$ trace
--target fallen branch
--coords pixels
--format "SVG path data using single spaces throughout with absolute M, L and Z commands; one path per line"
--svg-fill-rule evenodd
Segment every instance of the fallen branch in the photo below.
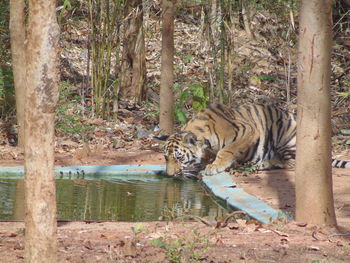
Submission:
M 322 232 L 318 232 L 314 231 L 312 234 L 312 236 L 315 240 L 320 241 L 325 241 L 334 242 L 329 238 L 334 237 L 345 237 L 350 236 L 350 234 L 334 233 L 327 235 L 324 234 L 324 236 L 325 237 L 316 236 L 320 233 L 322 233 L 323 234 Z
M 220 221 L 215 222 L 211 222 L 203 218 L 196 215 L 183 215 L 176 218 L 175 220 L 185 218 L 192 218 L 196 220 L 198 222 L 205 224 L 205 225 L 217 228 L 223 228 L 227 226 L 230 219 L 235 216 L 241 214 L 246 215 L 246 212 L 242 211 L 238 210 L 240 211 L 235 211 L 226 216 L 226 217 L 222 223 L 218 222 Z
M 204 224 L 208 226 L 215 226 L 215 223 L 210 222 L 203 218 L 196 215 L 191 215 L 187 214 L 189 215 L 184 215 L 180 216 L 175 219 L 176 220 L 184 218 L 192 218 L 196 220 L 196 221 Z
M 246 215 L 246 212 L 239 210 L 237 211 L 235 211 L 228 215 L 220 226 L 219 228 L 223 228 L 227 226 L 230 219 L 235 216 L 241 214 Z

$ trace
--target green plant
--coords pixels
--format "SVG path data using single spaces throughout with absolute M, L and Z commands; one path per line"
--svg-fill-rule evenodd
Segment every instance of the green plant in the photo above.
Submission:
M 0 98 L 4 96 L 4 90 L 5 84 L 3 72 L 2 68 L 0 66 Z
M 258 170 L 258 166 L 254 165 L 253 164 L 248 162 L 249 163 L 245 163 L 239 166 L 232 170 L 234 172 L 243 173 L 247 174 L 254 173 Z
M 9 1 L 0 1 L 0 52 L 0 57 L 1 61 L 6 63 L 10 59 L 9 44 L 10 40 L 9 33 Z
M 162 216 L 163 220 L 170 221 L 174 220 L 179 217 L 186 215 L 188 212 L 188 210 L 185 202 L 176 202 L 172 204 L 172 207 L 168 208 L 169 207 L 164 207 L 162 212 Z
M 16 232 L 16 234 L 21 235 L 25 235 L 25 228 L 21 228 L 17 230 L 19 231 Z
M 208 240 L 208 235 L 202 234 L 196 230 L 193 230 L 190 235 L 173 240 L 168 239 L 163 237 L 152 240 L 151 244 L 166 250 L 167 252 L 169 261 L 175 263 L 185 262 L 189 262 L 193 263 L 200 262 L 203 257 L 203 253 L 204 253 L 208 250 L 211 243 L 209 239 Z
M 242 75 L 242 76 L 249 75 L 249 72 L 253 69 L 254 65 L 253 62 L 248 59 L 242 64 L 240 65 L 236 68 L 236 70 L 235 74 L 239 76 Z
M 185 65 L 190 64 L 193 58 L 193 55 L 188 55 L 186 56 L 185 56 L 183 60 Z
M 144 231 L 145 229 L 145 225 L 141 224 L 137 224 L 135 227 L 131 227 L 132 232 L 136 235 Z
M 8 66 L 1 66 L 0 69 L 0 112 L 3 118 L 4 117 L 8 117 L 13 115 L 15 107 L 15 94 L 13 76 L 12 68 Z
M 265 80 L 273 82 L 279 79 L 273 76 L 267 75 L 262 74 L 262 75 L 257 76 L 257 78 L 261 80 Z
M 347 91 L 341 92 L 336 92 L 338 99 L 337 97 L 337 102 L 340 103 L 341 103 L 350 98 L 350 86 Z
M 63 7 L 68 10 L 70 10 L 68 11 L 72 10 L 72 5 L 70 1 L 71 0 L 64 0 L 63 3 Z
M 349 135 L 350 137 L 350 129 L 342 129 L 341 132 L 342 134 L 348 137 Z M 350 138 L 346 140 L 345 143 L 345 144 L 350 145 Z
M 186 115 L 183 110 L 182 106 L 179 104 L 175 104 L 174 112 L 176 120 L 177 119 L 183 126 L 186 122 L 187 124 L 187 119 Z
M 152 111 L 145 113 L 144 118 L 155 116 L 159 116 L 160 112 L 160 110 L 159 105 L 155 106 L 151 101 L 147 100 L 145 102 L 147 106 L 147 108 L 153 109 Z
M 179 263 L 181 262 L 181 254 L 184 238 L 180 238 L 174 241 L 168 242 L 164 240 L 166 239 L 160 238 L 152 240 L 151 241 L 151 245 L 153 245 L 161 248 L 166 250 L 168 255 L 169 260 L 170 262 Z
M 91 48 L 91 70 L 92 74 L 91 78 L 92 91 L 92 98 L 93 110 L 98 117 L 107 118 L 110 116 L 111 106 L 111 102 L 118 96 L 119 90 L 119 76 L 112 76 L 112 68 L 117 65 L 119 65 L 120 59 L 120 28 L 122 15 L 122 11 L 124 6 L 124 1 L 119 0 L 111 1 L 89 0 L 88 5 L 89 17 L 88 21 L 90 30 Z M 114 57 L 117 59 L 114 63 L 112 59 Z
M 80 103 L 81 98 L 76 92 L 69 82 L 62 82 L 60 85 L 60 96 L 57 109 L 56 107 L 56 128 L 58 132 L 66 133 L 72 135 L 76 135 L 84 137 L 85 133 L 94 129 L 96 126 L 92 125 L 88 125 L 84 123 L 83 109 Z
M 202 85 L 198 84 L 195 83 L 181 91 L 178 99 L 176 103 L 175 104 L 174 112 L 175 114 L 175 118 L 182 124 L 183 124 L 187 122 L 187 118 L 185 113 L 184 112 L 184 104 L 188 104 L 189 101 L 193 109 L 197 112 L 198 112 L 204 108 L 207 107 L 209 101 L 209 97 L 206 90 L 206 87 Z M 174 88 L 180 90 L 181 88 L 182 87 L 178 86 Z

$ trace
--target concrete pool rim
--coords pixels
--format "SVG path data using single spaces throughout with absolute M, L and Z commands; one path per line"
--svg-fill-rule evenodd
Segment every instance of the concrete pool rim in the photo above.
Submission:
M 231 176 L 227 173 L 224 172 L 213 176 L 204 176 L 202 181 L 211 191 L 215 196 L 223 200 L 236 209 L 245 211 L 248 215 L 260 222 L 266 224 L 271 224 L 276 220 L 282 218 L 289 220 L 288 216 L 284 212 L 275 209 L 256 197 L 247 193 L 242 189 L 237 187 Z M 84 165 L 82 166 L 55 166 L 56 178 L 67 178 L 103 179 L 123 177 L 128 176 L 128 179 L 139 179 L 141 175 L 151 177 L 165 175 L 165 165 Z M 24 173 L 24 167 L 20 166 L 6 167 L 0 166 L 0 178 L 20 178 Z

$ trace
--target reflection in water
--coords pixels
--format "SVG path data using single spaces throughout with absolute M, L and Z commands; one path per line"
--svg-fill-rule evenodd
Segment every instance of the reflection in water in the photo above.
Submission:
M 57 194 L 58 220 L 100 220 L 123 221 L 147 221 L 163 219 L 171 219 L 184 214 L 197 215 L 203 217 L 208 217 L 212 220 L 217 217 L 221 217 L 228 212 L 219 206 L 205 190 L 201 183 L 190 180 L 177 180 L 172 178 L 160 177 L 155 177 L 157 176 L 143 180 L 124 180 L 120 179 L 106 180 L 91 180 L 77 179 L 73 180 L 61 179 L 56 179 Z M 24 220 L 24 186 L 23 179 L 0 179 L 0 220 Z

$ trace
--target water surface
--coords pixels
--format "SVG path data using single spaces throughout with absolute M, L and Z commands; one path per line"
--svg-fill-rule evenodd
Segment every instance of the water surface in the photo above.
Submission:
M 223 203 L 218 204 L 200 182 L 191 180 L 182 180 L 159 176 L 156 176 L 138 180 L 117 179 L 99 180 L 73 179 L 56 179 L 57 196 L 58 220 L 98 220 L 121 221 L 137 221 L 170 220 L 180 215 L 188 214 L 201 216 L 213 220 L 217 217 L 221 217 L 228 212 L 222 207 Z M 24 220 L 24 179 L 0 179 L 0 220 Z

